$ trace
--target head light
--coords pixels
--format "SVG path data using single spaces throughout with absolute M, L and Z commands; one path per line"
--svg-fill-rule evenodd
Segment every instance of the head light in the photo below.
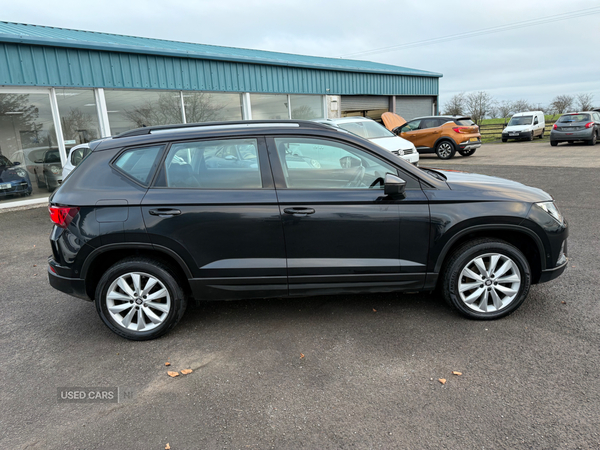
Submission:
M 60 172 L 60 168 L 56 166 L 51 166 L 50 169 L 53 174 L 59 174 Z
M 15 172 L 19 177 L 24 178 L 26 177 L 26 172 L 22 169 L 19 169 L 15 170 Z
M 543 210 L 555 219 L 559 223 L 562 225 L 564 223 L 564 219 L 553 201 L 543 202 L 535 203 L 535 205 Z

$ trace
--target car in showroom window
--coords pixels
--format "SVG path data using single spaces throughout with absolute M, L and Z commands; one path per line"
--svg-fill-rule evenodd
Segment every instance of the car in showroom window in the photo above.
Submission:
M 499 178 L 454 171 L 418 168 L 372 142 L 338 128 L 310 121 L 292 120 L 197 124 L 147 127 L 89 143 L 91 151 L 50 197 L 49 213 L 54 224 L 50 237 L 52 252 L 47 270 L 51 286 L 67 294 L 92 301 L 101 320 L 111 331 L 127 339 L 142 340 L 163 336 L 179 322 L 190 302 L 239 299 L 359 293 L 437 291 L 461 315 L 473 319 L 497 319 L 511 314 L 524 302 L 532 285 L 556 279 L 566 268 L 568 225 L 550 195 L 539 189 Z

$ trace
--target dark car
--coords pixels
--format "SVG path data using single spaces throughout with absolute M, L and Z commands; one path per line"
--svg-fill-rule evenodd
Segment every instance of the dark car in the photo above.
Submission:
M 550 136 L 550 142 L 553 147 L 562 142 L 567 142 L 572 143 L 576 141 L 584 141 L 591 145 L 595 145 L 600 135 L 600 113 L 593 111 L 583 112 L 563 114 L 553 126 Z
M 0 154 L 0 198 L 16 195 L 31 195 L 32 191 L 32 185 L 27 171 L 21 167 L 19 162 L 12 162 L 4 156 Z
M 51 285 L 68 294 L 94 301 L 99 316 L 112 331 L 131 340 L 152 339 L 165 333 L 180 320 L 189 301 L 337 294 L 439 290 L 450 304 L 468 318 L 495 319 L 511 314 L 525 299 L 531 285 L 557 278 L 567 266 L 567 224 L 548 193 L 512 181 L 460 172 L 420 169 L 367 140 L 326 125 L 305 121 L 254 121 L 184 125 L 142 128 L 89 144 L 92 151 L 50 198 L 50 213 L 53 223 L 48 273 Z M 256 164 L 236 168 L 207 165 L 207 155 L 214 155 L 214 148 L 231 145 L 240 146 L 256 155 Z M 320 167 L 287 165 L 289 152 L 317 161 Z
M 60 186 L 62 182 L 62 167 L 60 155 L 58 149 L 50 149 L 45 152 L 42 159 L 36 161 L 37 164 L 41 164 L 41 173 L 37 174 L 38 187 L 46 187 L 49 192 L 53 192 L 56 188 Z

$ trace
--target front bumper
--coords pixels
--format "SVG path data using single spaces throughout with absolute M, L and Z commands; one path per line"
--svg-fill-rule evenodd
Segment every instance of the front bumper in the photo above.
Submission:
M 565 261 L 563 264 L 554 268 L 543 270 L 542 271 L 539 281 L 539 283 L 544 283 L 552 280 L 557 278 L 564 272 L 568 264 L 568 261 Z
M 533 136 L 533 131 L 524 131 L 520 132 L 503 132 L 502 134 L 502 138 L 505 139 L 529 139 Z
M 31 184 L 24 180 L 20 181 L 15 181 L 4 183 L 0 182 L 0 185 L 7 184 L 12 185 L 8 188 L 0 189 L 0 197 L 3 197 L 18 194 L 29 194 L 32 192 L 32 188 Z

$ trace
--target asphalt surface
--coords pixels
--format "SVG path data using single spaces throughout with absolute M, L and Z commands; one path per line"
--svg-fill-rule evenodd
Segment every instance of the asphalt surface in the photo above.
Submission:
M 600 220 L 598 157 L 587 167 L 557 167 L 554 160 L 563 154 L 541 158 L 538 165 L 494 163 L 494 154 L 502 161 L 503 152 L 529 148 L 515 144 L 482 147 L 474 156 L 446 161 L 423 157 L 422 165 L 457 168 L 514 179 L 550 191 L 570 223 L 569 268 L 558 280 L 533 287 L 524 305 L 511 316 L 491 323 L 464 320 L 433 294 L 392 294 L 210 303 L 187 311 L 181 323 L 167 336 L 150 342 L 129 342 L 111 333 L 100 321 L 92 304 L 65 295 L 49 287 L 46 275 L 50 221 L 44 208 L 0 214 L 0 374 L 1 378 L 0 447 L 14 449 L 164 449 L 168 443 L 171 449 L 340 449 L 396 449 L 543 449 L 600 448 L 600 288 L 600 243 L 598 227 Z M 124 392 L 134 392 L 134 397 L 117 404 L 58 403 L 58 387 L 118 387 Z M 166 370 L 194 369 L 191 374 L 170 379 Z M 590 150 L 584 146 L 568 146 L 572 155 Z M 532 149 L 545 155 L 542 143 L 528 143 Z M 600 155 L 600 144 L 593 148 Z

